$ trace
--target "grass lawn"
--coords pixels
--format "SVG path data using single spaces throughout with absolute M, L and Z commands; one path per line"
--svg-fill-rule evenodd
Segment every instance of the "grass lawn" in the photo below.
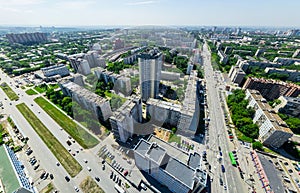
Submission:
M 237 137 L 239 140 L 251 143 L 253 142 L 253 139 L 244 135 L 244 134 L 237 129 L 235 129 L 235 134 L 236 132 Z
M 2 83 L 0 87 L 1 87 L 6 94 L 10 100 L 18 100 L 19 98 L 17 94 L 6 84 L 8 83 L 3 82 L 5 83 Z
M 47 186 L 40 191 L 40 193 L 48 193 L 52 192 L 53 189 L 54 191 L 54 185 L 50 182 Z
M 181 137 L 176 135 L 177 134 L 173 134 L 169 139 L 168 143 L 169 141 L 169 143 L 174 142 L 178 143 L 179 145 L 181 142 Z
M 28 95 L 32 95 L 39 94 L 37 92 L 32 89 L 29 89 L 25 91 Z
M 40 93 L 42 93 L 46 91 L 46 89 L 39 86 L 35 86 L 34 89 Z
M 26 104 L 22 103 L 18 105 L 17 106 L 18 109 L 29 123 L 44 142 L 58 160 L 70 175 L 70 176 L 75 177 L 82 169 L 82 167 L 72 156 L 62 145 L 56 138 L 46 127 L 36 116 L 28 107 Z
M 82 192 L 87 193 L 105 193 L 95 181 L 89 176 L 85 178 L 80 184 L 81 185 L 79 185 L 82 191 Z
M 71 119 L 42 97 L 35 98 L 35 102 L 49 114 L 62 128 L 68 132 L 70 136 L 71 136 L 84 148 L 91 148 L 97 145 L 99 142 L 96 138 L 89 133 L 83 128 L 79 126 Z

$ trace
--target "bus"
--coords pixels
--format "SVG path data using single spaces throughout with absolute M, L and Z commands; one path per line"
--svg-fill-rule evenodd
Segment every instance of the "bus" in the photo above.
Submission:
M 231 162 L 233 166 L 236 166 L 236 161 L 232 152 L 230 152 L 229 155 Z

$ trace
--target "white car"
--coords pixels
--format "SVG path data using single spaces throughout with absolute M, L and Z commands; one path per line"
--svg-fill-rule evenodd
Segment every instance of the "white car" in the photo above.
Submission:
M 78 192 L 79 192 L 79 188 L 76 186 L 74 186 L 75 191 Z
M 86 168 L 88 169 L 86 170 L 91 171 L 91 168 L 89 167 Z

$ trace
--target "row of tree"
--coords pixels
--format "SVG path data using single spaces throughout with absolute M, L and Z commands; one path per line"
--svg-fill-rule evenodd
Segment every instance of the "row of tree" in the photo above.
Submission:
M 232 115 L 231 116 L 233 122 L 238 129 L 239 130 L 246 136 L 251 138 L 254 139 L 258 138 L 259 133 L 259 129 L 257 125 L 253 123 L 252 118 L 254 117 L 255 111 L 254 109 L 247 107 L 248 103 L 248 102 L 245 98 L 245 91 L 237 89 L 238 90 L 234 90 L 232 94 L 228 96 L 227 103 L 230 109 Z

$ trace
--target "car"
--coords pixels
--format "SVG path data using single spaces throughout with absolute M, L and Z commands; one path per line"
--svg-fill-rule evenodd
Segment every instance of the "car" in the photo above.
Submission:
M 224 185 L 224 190 L 227 190 L 227 188 L 225 184 Z
M 113 173 L 110 174 L 110 179 L 114 178 L 113 177 Z
M 77 192 L 79 192 L 79 188 L 75 186 L 74 185 L 74 190 Z
M 49 175 L 50 179 L 54 179 L 54 178 L 53 174 L 51 174 Z
M 37 160 L 35 159 L 34 159 L 30 162 L 32 166 L 36 164 L 34 163 L 37 163 Z
M 60 166 L 60 163 L 58 162 L 55 163 L 57 164 L 55 165 Z
M 72 145 L 71 141 L 67 140 L 66 142 L 70 147 Z
M 100 178 L 99 177 L 95 177 L 95 179 L 98 183 L 100 180 Z
M 79 153 L 79 149 L 74 150 L 77 152 L 75 153 Z
M 33 104 L 30 105 L 33 106 Z
M 289 165 L 288 162 L 284 162 L 284 165 L 288 166 Z
M 104 158 L 102 161 L 102 164 L 106 163 L 105 162 Z M 115 160 L 114 159 L 114 161 L 115 161 Z
M 221 151 L 221 147 L 219 145 L 218 147 L 219 151 Z
M 46 180 L 48 178 L 49 174 L 50 173 L 46 173 L 43 178 L 43 180 Z
M 291 169 L 288 170 L 289 173 L 293 173 L 293 170 Z
M 68 183 L 70 180 L 71 179 L 67 176 L 65 176 L 65 179 Z
M 223 173 L 225 172 L 225 168 L 224 165 L 221 165 L 221 169 Z
M 116 175 L 114 173 L 113 177 L 113 181 L 117 180 L 116 179 Z
M 89 167 L 86 168 L 88 169 L 86 170 L 91 171 L 91 168 Z
M 123 174 L 125 175 L 123 176 L 127 176 L 128 174 L 128 170 L 125 170 Z
M 33 169 L 36 170 L 38 169 L 40 165 L 38 164 L 39 165 L 35 165 Z
M 118 185 L 121 186 L 122 182 L 121 178 L 120 180 L 119 178 Z
M 146 185 L 142 182 L 141 181 L 141 185 L 140 185 L 142 189 L 147 190 L 147 189 Z
M 234 150 L 231 152 L 234 154 L 238 153 Z
M 88 160 L 84 159 L 83 158 L 84 163 L 88 163 Z
M 222 181 L 221 177 L 219 181 L 221 186 L 223 186 L 223 179 Z
M 102 170 L 105 170 L 105 165 L 102 165 Z
M 220 156 L 222 156 L 222 152 L 221 151 L 219 152 Z

